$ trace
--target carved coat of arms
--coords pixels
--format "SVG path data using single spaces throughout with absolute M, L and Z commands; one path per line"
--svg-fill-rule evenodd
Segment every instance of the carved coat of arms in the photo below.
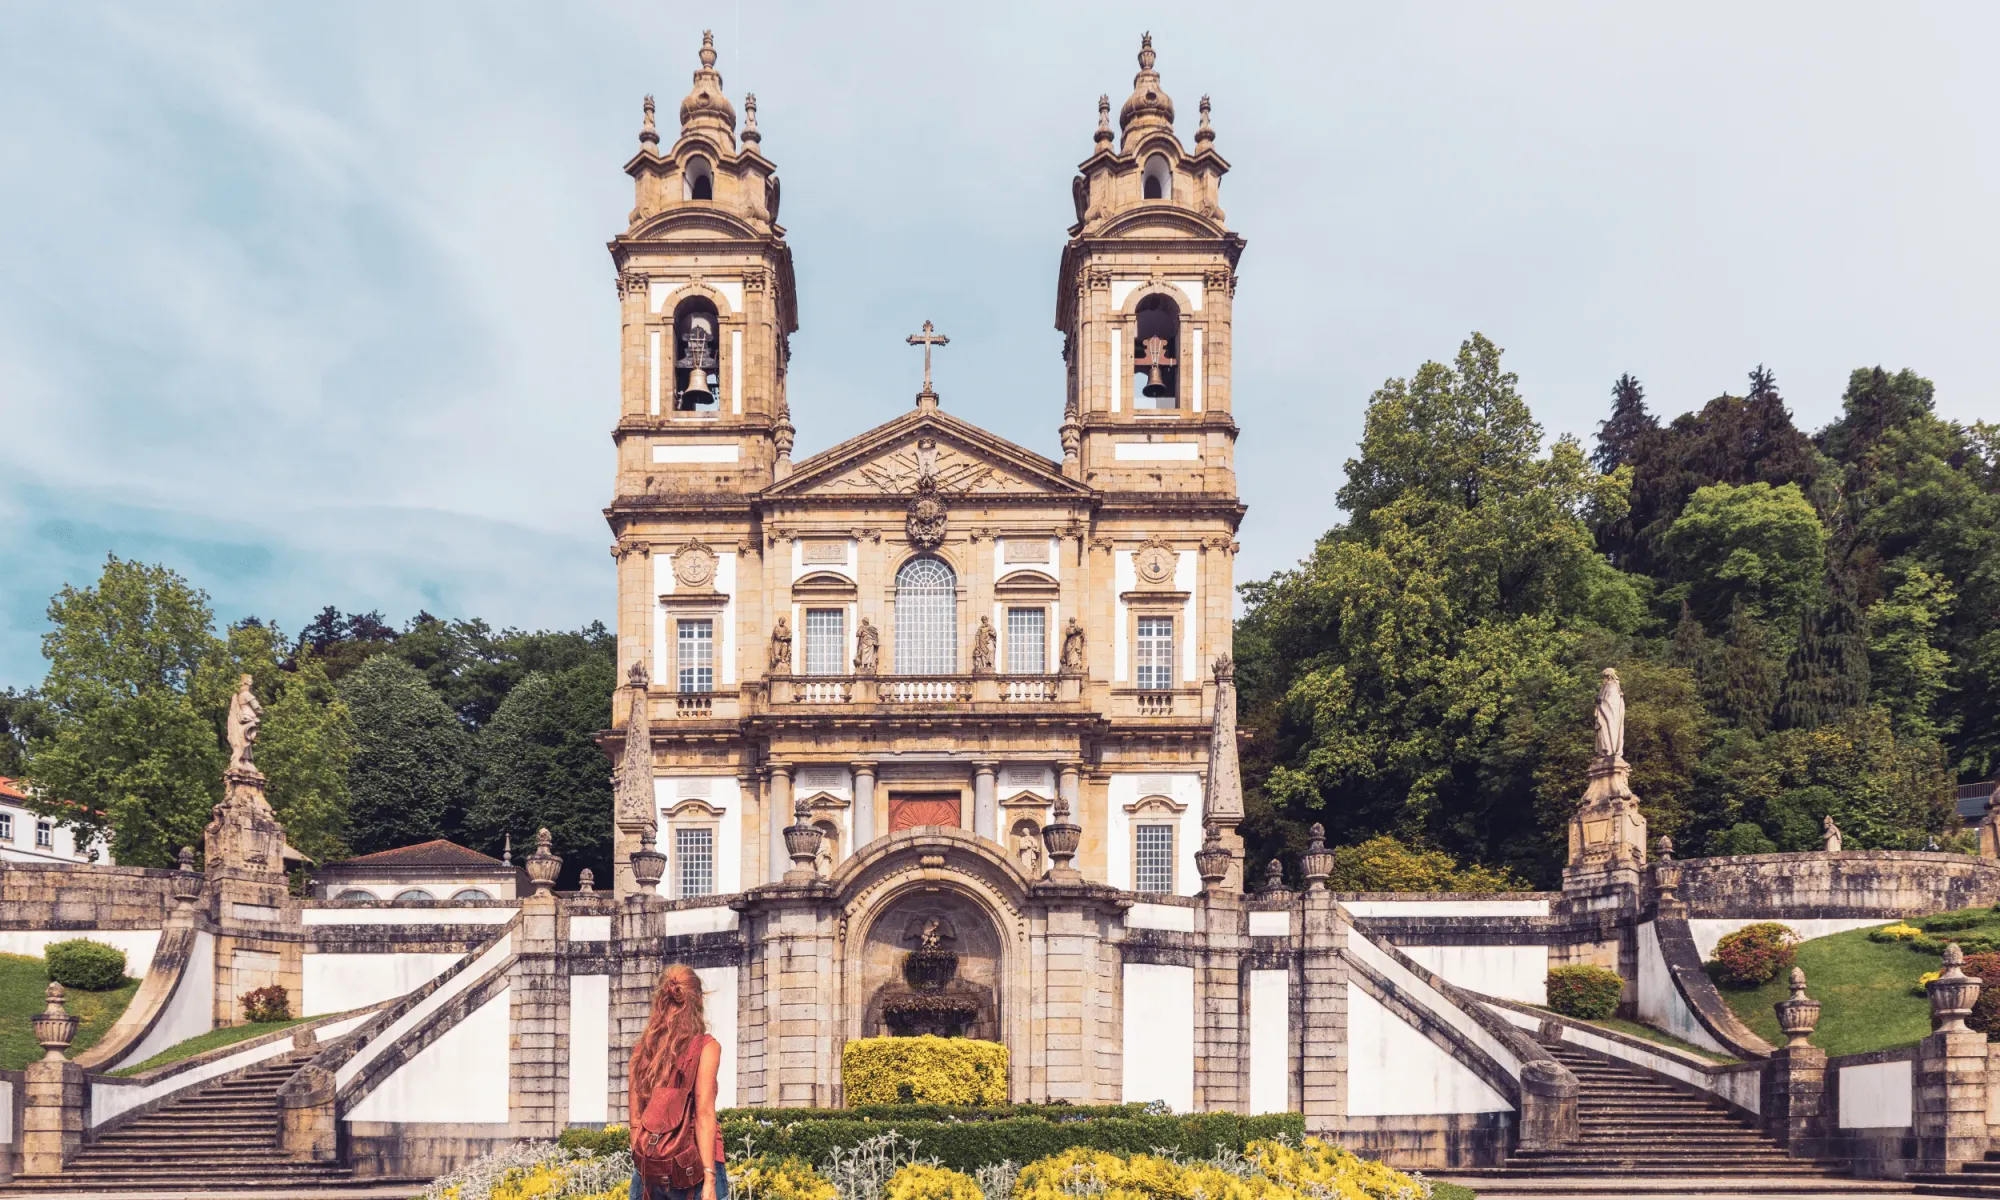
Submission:
M 908 506 L 906 523 L 908 539 L 913 546 L 925 550 L 935 550 L 944 540 L 947 521 L 947 511 L 934 475 L 925 474 L 919 476 L 914 497 Z

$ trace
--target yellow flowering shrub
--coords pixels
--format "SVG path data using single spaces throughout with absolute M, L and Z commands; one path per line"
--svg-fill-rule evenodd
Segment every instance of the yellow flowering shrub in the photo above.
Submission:
M 624 1200 L 628 1194 L 631 1159 L 623 1153 L 600 1155 L 574 1151 L 541 1142 L 525 1142 L 474 1162 L 429 1186 L 418 1200 Z
M 915 1162 L 900 1167 L 890 1178 L 884 1193 L 884 1200 L 982 1200 L 983 1194 L 977 1182 L 972 1178 L 956 1170 Z
M 914 1103 L 977 1106 L 1003 1106 L 1007 1100 L 1008 1052 L 999 1042 L 926 1035 L 914 1037 L 880 1037 L 849 1040 L 842 1051 L 842 1081 L 848 1105 Z
M 1316 1137 L 1297 1145 L 1276 1141 L 1252 1142 L 1237 1171 L 1215 1161 L 1188 1162 L 1151 1154 L 1120 1155 L 1087 1148 L 1076 1148 L 1033 1162 L 1019 1172 L 1012 1200 L 1306 1200 L 1428 1200 L 1429 1188 L 1422 1180 L 1362 1158 Z
M 1907 940 L 1923 936 L 1923 931 L 1906 923 L 1901 922 L 1883 928 L 1879 931 L 1886 939 Z
M 730 1173 L 732 1198 L 739 1196 L 744 1200 L 835 1200 L 836 1189 L 810 1165 L 797 1158 L 761 1155 L 734 1166 Z

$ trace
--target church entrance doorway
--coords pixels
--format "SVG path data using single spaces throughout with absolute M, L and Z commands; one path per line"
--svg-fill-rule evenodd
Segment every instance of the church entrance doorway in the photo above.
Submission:
M 961 827 L 961 797 L 955 793 L 892 793 L 889 800 L 889 829 L 891 833 L 923 826 Z

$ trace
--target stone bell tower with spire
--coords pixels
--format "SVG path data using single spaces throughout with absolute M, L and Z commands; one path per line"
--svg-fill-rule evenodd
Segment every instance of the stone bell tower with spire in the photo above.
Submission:
M 1234 271 L 1245 240 L 1225 227 L 1218 186 L 1230 165 L 1215 151 L 1208 96 L 1202 96 L 1192 152 L 1175 133 L 1175 105 L 1163 87 L 1149 33 L 1142 40 L 1133 90 L 1119 110 L 1117 131 L 1111 127 L 1109 96 L 1101 96 L 1094 150 L 1072 183 L 1075 216 L 1059 267 L 1056 326 L 1063 334 L 1069 384 L 1062 433 L 1066 472 L 1100 490 L 1235 496 L 1232 451 L 1237 429 L 1231 414 L 1231 330 Z

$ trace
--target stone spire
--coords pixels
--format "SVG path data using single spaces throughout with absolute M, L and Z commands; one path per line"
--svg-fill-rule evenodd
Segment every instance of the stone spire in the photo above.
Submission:
M 619 762 L 614 783 L 617 807 L 621 822 L 652 826 L 655 806 L 649 711 L 647 693 L 649 678 L 642 662 L 634 661 L 628 673 L 629 691 L 629 717 L 625 728 L 624 749 Z
M 693 74 L 693 81 L 690 93 L 681 103 L 679 113 L 683 136 L 698 130 L 708 132 L 729 149 L 735 149 L 735 111 L 723 92 L 722 76 L 713 68 L 717 59 L 712 31 L 704 31 L 699 57 L 701 65 Z
M 1215 137 L 1215 133 L 1211 125 L 1211 101 L 1209 95 L 1204 94 L 1199 102 L 1200 122 L 1194 138 L 1197 148 L 1205 148 L 1213 144 Z
M 1243 890 L 1243 843 L 1236 829 L 1244 816 L 1244 802 L 1237 747 L 1233 659 L 1225 652 L 1214 661 L 1215 698 L 1202 819 L 1218 849 L 1226 850 L 1229 856 L 1219 890 L 1235 892 Z
M 642 129 L 639 135 L 642 150 L 649 149 L 657 150 L 659 139 L 656 123 L 655 101 L 653 95 L 649 94 L 644 97 Z
M 1159 74 L 1154 68 L 1156 58 L 1149 31 L 1143 35 L 1138 58 L 1139 70 L 1134 79 L 1134 89 L 1120 110 L 1120 128 L 1128 145 L 1137 133 L 1153 129 L 1171 130 L 1174 117 L 1173 103 L 1162 87 Z
M 744 108 L 744 125 L 741 137 L 746 149 L 761 149 L 761 133 L 757 125 L 757 101 L 754 93 L 746 93 Z
M 1098 125 L 1094 135 L 1094 146 L 1101 151 L 1110 149 L 1115 136 L 1110 126 L 1110 106 L 1108 94 L 1100 94 L 1098 105 Z

